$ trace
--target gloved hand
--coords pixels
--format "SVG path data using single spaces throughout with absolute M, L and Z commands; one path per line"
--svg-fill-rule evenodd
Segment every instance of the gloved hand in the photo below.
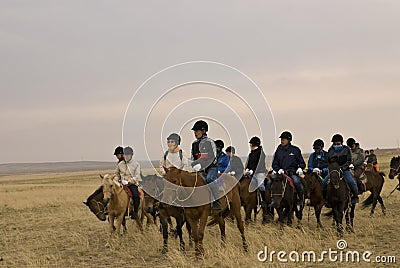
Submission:
M 303 170 L 300 168 L 298 168 L 296 172 L 297 175 L 303 175 Z
M 274 171 L 273 170 L 272 175 L 276 175 L 277 173 L 278 172 Z
M 350 164 L 349 167 L 349 169 L 354 169 L 354 165 L 352 164 Z
M 201 164 L 195 164 L 197 165 L 193 166 L 193 170 L 197 172 L 201 170 Z
M 235 171 L 231 171 L 229 174 L 232 176 L 234 176 L 236 174 Z
M 121 183 L 124 185 L 128 185 L 128 181 L 126 180 L 121 180 Z
M 322 171 L 318 168 L 315 168 L 314 167 L 313 172 L 318 174 Z
M 253 174 L 253 170 L 249 170 L 249 175 L 252 175 Z
M 366 166 L 368 163 L 365 161 L 363 164 Z
M 279 169 L 278 172 L 278 174 L 284 174 L 284 170 L 283 169 Z

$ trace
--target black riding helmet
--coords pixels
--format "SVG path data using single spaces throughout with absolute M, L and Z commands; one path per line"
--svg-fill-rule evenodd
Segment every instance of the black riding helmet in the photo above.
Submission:
M 224 148 L 224 142 L 221 140 L 216 140 L 215 143 L 216 147 L 221 149 Z
M 120 154 L 124 154 L 124 152 L 123 147 L 119 146 L 115 148 L 114 155 Z
M 200 120 L 196 122 L 195 123 L 192 128 L 191 130 L 197 131 L 198 130 L 203 130 L 208 131 L 208 125 L 205 121 L 201 120 Z
M 289 131 L 286 131 L 282 132 L 282 133 L 279 138 L 284 139 L 288 139 L 286 140 L 292 141 L 292 135 Z
M 225 151 L 228 153 L 231 152 L 233 154 L 235 154 L 235 148 L 232 146 L 228 146 Z
M 324 143 L 323 140 L 319 139 L 318 139 L 314 141 L 313 146 L 314 149 L 318 147 L 322 149 L 324 147 Z
M 167 138 L 167 141 L 170 140 L 176 141 L 175 142 L 176 145 L 180 145 L 181 141 L 181 137 L 176 133 L 174 133 L 170 134 Z
M 333 142 L 339 142 L 343 143 L 343 136 L 339 134 L 336 134 L 332 137 L 331 142 L 335 143 Z
M 256 136 L 255 136 L 251 138 L 249 142 L 251 144 L 255 146 L 259 146 L 261 145 L 261 141 L 260 138 L 259 138 Z
M 348 138 L 346 142 L 347 146 L 351 147 L 351 146 L 355 144 L 356 142 L 354 138 Z

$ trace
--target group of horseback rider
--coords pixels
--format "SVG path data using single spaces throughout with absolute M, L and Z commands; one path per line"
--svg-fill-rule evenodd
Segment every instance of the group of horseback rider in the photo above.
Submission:
M 249 191 L 260 190 L 261 206 L 266 207 L 265 192 L 270 186 L 271 182 L 266 177 L 267 171 L 265 163 L 265 154 L 262 147 L 260 138 L 255 136 L 250 139 L 250 152 L 244 167 L 240 158 L 235 155 L 235 148 L 229 145 L 223 153 L 224 143 L 221 139 L 214 141 L 207 136 L 208 128 L 208 123 L 200 119 L 192 127 L 196 140 L 192 143 L 190 159 L 180 147 L 181 138 L 178 134 L 173 133 L 167 137 L 168 150 L 164 154 L 160 163 L 160 174 L 165 176 L 165 169 L 173 167 L 187 171 L 201 172 L 207 183 L 210 187 L 210 191 L 213 197 L 212 209 L 217 210 L 221 209 L 218 196 L 220 188 L 213 182 L 223 173 L 227 173 L 235 177 L 239 180 L 244 176 L 250 177 L 252 181 L 249 187 Z M 321 177 L 324 199 L 326 200 L 327 185 L 329 180 L 328 162 L 337 162 L 342 170 L 344 179 L 350 188 L 352 195 L 351 200 L 353 204 L 358 203 L 358 188 L 355 179 L 362 179 L 366 163 L 372 163 L 376 170 L 380 170 L 373 150 L 366 155 L 353 138 L 349 138 L 346 142 L 347 146 L 343 144 L 343 136 L 336 134 L 331 138 L 332 145 L 326 152 L 324 148 L 324 142 L 320 139 L 315 140 L 313 144 L 314 151 L 310 156 L 308 162 L 308 169 L 316 173 Z M 279 137 L 281 141 L 275 152 L 272 163 L 272 176 L 279 174 L 285 174 L 292 179 L 297 193 L 297 202 L 303 202 L 305 191 L 301 177 L 306 166 L 300 148 L 292 144 L 292 134 L 285 130 Z M 130 147 L 117 147 L 114 154 L 117 158 L 118 162 L 115 173 L 122 184 L 127 186 L 132 193 L 133 212 L 130 217 L 135 220 L 140 202 L 138 187 L 141 182 L 140 164 L 134 159 L 134 150 Z

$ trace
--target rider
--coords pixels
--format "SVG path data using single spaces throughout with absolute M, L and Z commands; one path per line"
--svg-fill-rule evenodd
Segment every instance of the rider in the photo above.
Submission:
M 380 168 L 378 164 L 376 155 L 375 154 L 373 149 L 371 149 L 370 152 L 370 154 L 368 158 L 367 163 L 372 163 L 373 167 L 374 167 L 375 171 L 379 173 L 380 172 Z
M 289 131 L 285 131 L 280 135 L 281 143 L 277 148 L 273 159 L 272 166 L 274 173 L 282 174 L 286 172 L 293 180 L 299 200 L 298 199 L 298 204 L 301 205 L 304 199 L 304 190 L 303 185 L 299 176 L 303 174 L 303 170 L 306 166 L 305 162 L 301 153 L 300 148 L 291 144 L 292 139 L 292 135 Z
M 224 144 L 225 143 L 221 140 L 216 140 L 215 142 L 217 155 L 218 165 L 218 173 L 221 173 L 219 174 L 226 172 L 226 170 L 229 164 L 229 156 L 223 152 Z
M 314 141 L 313 146 L 314 152 L 310 154 L 310 156 L 308 162 L 308 169 L 311 170 L 324 178 L 328 173 L 328 166 L 327 162 L 326 157 L 327 152 L 324 150 L 323 151 L 324 143 L 321 139 L 318 139 Z
M 160 162 L 160 173 L 165 176 L 165 172 L 164 167 L 167 168 L 175 167 L 175 168 L 188 171 L 189 169 L 189 162 L 185 152 L 180 148 L 181 138 L 178 134 L 174 133 L 172 133 L 167 137 L 167 141 L 168 149 L 164 154 L 163 158 Z
M 358 142 L 357 144 L 354 138 L 348 138 L 346 142 L 347 146 L 351 149 L 352 161 L 351 166 L 350 164 L 350 169 L 354 169 L 354 176 L 356 179 L 360 179 L 360 178 L 363 173 L 365 169 L 366 161 L 365 163 L 364 153 L 363 149 L 360 148 Z
M 262 147 L 260 138 L 254 135 L 249 142 L 251 151 L 248 156 L 246 163 L 246 167 L 245 172 L 252 180 L 252 185 L 251 183 L 248 190 L 252 192 L 258 188 L 260 192 L 261 198 L 262 199 L 261 206 L 264 207 L 266 206 L 265 195 L 265 188 L 264 181 L 266 177 L 266 167 L 265 163 L 266 157 Z
M 131 215 L 131 219 L 136 219 L 138 210 L 140 203 L 138 188 L 140 182 L 142 181 L 140 171 L 140 164 L 133 158 L 134 152 L 132 148 L 128 146 L 123 149 L 124 156 L 125 160 L 118 163 L 116 170 L 116 174 L 123 185 L 127 185 L 130 190 L 132 194 L 132 198 L 131 202 L 133 206 L 133 212 Z
M 210 189 L 212 195 L 215 200 L 212 205 L 212 210 L 220 210 L 221 208 L 219 197 L 219 187 L 214 182 L 218 177 L 218 162 L 216 156 L 216 146 L 213 140 L 207 136 L 208 129 L 208 125 L 204 120 L 200 120 L 194 123 L 193 129 L 196 140 L 192 144 L 192 149 L 191 153 L 193 162 L 192 161 L 191 165 L 196 172 L 201 171 L 206 179 L 206 183 L 208 184 L 212 183 Z
M 331 143 L 332 141 L 332 146 L 328 149 L 327 157 L 328 163 L 331 162 L 337 161 L 343 173 L 344 179 L 348 185 L 352 193 L 351 203 L 354 204 L 358 203 L 359 199 L 358 198 L 358 190 L 357 186 L 349 169 L 351 164 L 352 158 L 351 151 L 349 147 L 343 145 L 343 136 L 339 134 L 335 134 L 332 138 Z M 329 178 L 329 175 L 327 175 L 322 182 L 323 196 L 326 201 L 327 194 L 327 186 Z
M 233 176 L 238 180 L 240 180 L 244 172 L 244 167 L 242 161 L 239 157 L 235 155 L 235 148 L 232 146 L 228 146 L 225 151 L 227 152 L 225 153 L 229 156 L 230 160 L 229 164 L 225 172 Z

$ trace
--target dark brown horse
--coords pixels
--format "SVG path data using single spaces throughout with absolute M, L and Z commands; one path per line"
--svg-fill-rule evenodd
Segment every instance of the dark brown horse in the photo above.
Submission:
M 273 207 L 276 209 L 279 217 L 278 220 L 282 228 L 285 221 L 291 227 L 293 220 L 293 209 L 295 206 L 295 192 L 294 187 L 291 186 L 289 177 L 284 174 L 276 174 L 271 177 L 271 195 Z
M 346 222 L 346 229 L 349 233 L 353 230 L 353 226 L 354 212 L 355 205 L 351 205 L 350 198 L 350 191 L 347 184 L 344 179 L 343 173 L 338 163 L 337 162 L 333 162 L 328 164 L 329 174 L 329 180 L 327 190 L 327 197 L 328 201 L 332 207 L 332 211 L 327 213 L 326 215 L 333 215 L 336 225 L 338 234 L 341 238 L 343 235 L 343 224 L 342 226 L 343 217 L 345 214 Z
M 399 175 L 400 171 L 400 156 L 397 156 L 392 158 L 390 164 L 390 170 L 389 177 L 390 179 L 394 179 L 397 175 L 398 177 L 399 181 L 399 183 L 397 189 L 398 190 L 400 190 L 400 179 Z
M 318 174 L 312 171 L 313 170 L 308 170 L 305 174 L 304 179 L 306 183 L 307 187 L 306 198 L 310 198 L 310 206 L 314 207 L 315 214 L 317 221 L 317 226 L 318 228 L 322 228 L 322 224 L 320 220 L 321 211 L 324 205 L 322 187 L 322 183 L 321 179 Z
M 379 200 L 383 214 L 386 215 L 386 209 L 384 205 L 383 200 L 381 196 L 381 192 L 384 184 L 384 178 L 385 174 L 381 171 L 380 173 L 376 172 L 372 164 L 371 163 L 367 165 L 365 172 L 364 170 L 366 180 L 364 184 L 359 178 L 357 181 L 359 192 L 371 191 L 371 193 L 367 199 L 363 201 L 362 205 L 362 209 L 364 209 L 371 205 L 372 205 L 370 216 L 373 216 L 376 205 Z
M 96 191 L 89 196 L 85 202 L 82 202 L 87 206 L 88 206 L 90 210 L 99 220 L 104 221 L 106 220 L 105 209 L 107 205 L 107 204 L 103 199 L 103 189 L 101 185 Z
M 247 224 L 251 222 L 252 221 L 251 217 L 253 211 L 254 213 L 254 221 L 256 221 L 257 211 L 257 191 L 250 192 L 249 190 L 249 186 L 251 182 L 251 178 L 249 176 L 245 175 L 240 179 L 239 186 L 239 190 L 241 205 L 244 208 L 245 212 L 245 223 Z
M 185 220 L 184 211 L 183 207 L 177 207 L 162 203 L 158 200 L 161 200 L 164 190 L 164 183 L 163 178 L 156 175 L 150 175 L 143 178 L 143 186 L 144 190 L 150 190 L 155 196 L 153 197 L 145 192 L 144 207 L 145 211 L 149 213 L 153 213 L 157 210 L 159 214 L 161 226 L 163 237 L 163 245 L 162 254 L 166 254 L 168 251 L 168 228 L 170 221 L 170 217 L 175 218 L 177 224 L 176 229 L 176 233 L 180 240 L 180 250 L 185 252 L 185 243 L 182 236 L 182 228 L 185 222 L 186 222 L 186 227 L 188 231 L 189 237 L 189 246 L 192 242 L 190 225 Z
M 231 209 L 235 216 L 238 229 L 240 230 L 244 250 L 247 251 L 247 245 L 245 237 L 243 223 L 240 211 L 241 207 L 240 203 L 239 188 L 236 178 L 226 174 L 224 174 L 218 179 L 223 179 L 225 184 L 231 181 L 236 181 L 233 188 L 220 199 L 221 206 L 221 210 L 213 210 L 211 215 L 213 219 L 210 223 L 218 223 L 220 228 L 222 242 L 225 243 L 225 223 L 224 218 L 228 215 Z M 191 207 L 185 207 L 184 210 L 185 217 L 192 229 L 192 235 L 195 243 L 196 257 L 200 257 L 204 255 L 203 239 L 204 235 L 204 231 L 207 224 L 207 219 L 211 212 L 211 207 L 210 203 L 205 203 L 207 204 Z M 184 199 L 196 198 L 196 189 L 201 193 L 200 186 L 207 186 L 206 182 L 202 175 L 198 172 L 192 173 L 174 168 L 165 169 L 166 173 L 165 178 L 168 181 L 181 187 L 178 188 L 186 187 L 191 189 L 189 196 Z M 210 195 L 208 187 L 204 187 L 201 189 L 207 189 L 207 194 Z

